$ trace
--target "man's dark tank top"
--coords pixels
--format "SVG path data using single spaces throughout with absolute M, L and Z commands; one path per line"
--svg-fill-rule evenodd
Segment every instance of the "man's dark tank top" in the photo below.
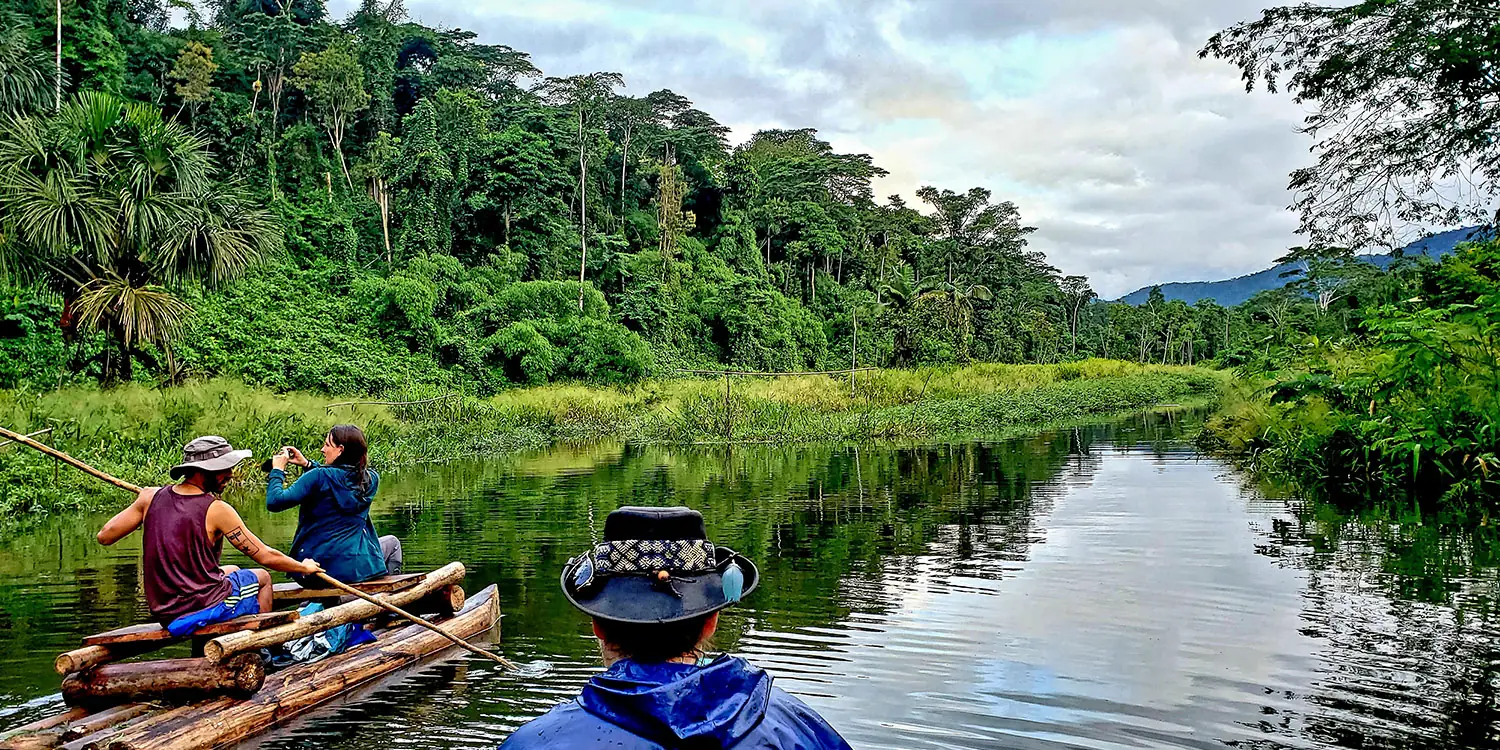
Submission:
M 164 625 L 181 616 L 217 604 L 229 595 L 231 587 L 219 566 L 223 540 L 209 544 L 206 529 L 206 514 L 216 498 L 213 494 L 182 495 L 169 485 L 156 493 L 145 517 L 142 561 L 145 596 L 151 615 Z

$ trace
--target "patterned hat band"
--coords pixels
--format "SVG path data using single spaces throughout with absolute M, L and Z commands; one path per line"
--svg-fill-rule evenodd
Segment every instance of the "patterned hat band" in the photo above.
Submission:
M 597 544 L 587 555 L 592 561 L 593 575 L 613 575 L 651 573 L 662 570 L 686 573 L 700 573 L 715 570 L 717 566 L 716 547 L 708 540 L 619 540 Z

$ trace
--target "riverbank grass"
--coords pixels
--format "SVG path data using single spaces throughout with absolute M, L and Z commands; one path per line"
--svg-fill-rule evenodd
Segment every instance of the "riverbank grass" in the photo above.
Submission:
M 106 471 L 143 486 L 162 483 L 185 442 L 199 434 L 219 434 L 257 454 L 244 471 L 247 482 L 260 476 L 254 465 L 283 444 L 313 449 L 331 425 L 347 421 L 361 425 L 370 437 L 372 465 L 385 468 L 538 448 L 554 443 L 608 439 L 642 443 L 775 443 L 878 440 L 907 441 L 982 437 L 1181 402 L 1201 402 L 1215 398 L 1227 381 L 1223 374 L 1201 368 L 1145 366 L 1104 359 L 1056 365 L 976 365 L 967 367 L 863 371 L 850 376 L 741 377 L 719 378 L 656 380 L 618 388 L 558 384 L 510 391 L 483 399 L 420 388 L 329 408 L 337 400 L 310 393 L 276 393 L 228 380 L 209 380 L 163 389 L 129 386 L 111 389 L 73 388 L 50 392 L 0 391 L 0 419 L 6 427 L 28 433 L 51 428 L 40 439 Z M 22 447 L 0 447 L 0 513 L 7 517 L 116 506 L 121 500 L 117 491 Z

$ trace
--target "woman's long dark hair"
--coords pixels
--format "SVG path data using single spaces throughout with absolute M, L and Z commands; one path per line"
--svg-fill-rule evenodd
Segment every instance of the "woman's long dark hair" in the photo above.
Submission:
M 341 453 L 332 465 L 344 467 L 349 473 L 357 489 L 362 492 L 368 488 L 369 479 L 366 437 L 360 428 L 351 424 L 341 424 L 333 427 L 329 434 L 332 443 L 343 448 Z

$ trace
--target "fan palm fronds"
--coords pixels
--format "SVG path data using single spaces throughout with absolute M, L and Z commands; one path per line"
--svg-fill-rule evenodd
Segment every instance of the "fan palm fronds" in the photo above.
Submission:
M 113 276 L 95 279 L 84 286 L 75 306 L 80 324 L 86 329 L 106 332 L 115 336 L 127 347 L 136 347 L 144 344 L 165 345 L 177 338 L 192 311 L 189 305 L 163 287 L 152 285 L 136 285 L 121 277 Z

